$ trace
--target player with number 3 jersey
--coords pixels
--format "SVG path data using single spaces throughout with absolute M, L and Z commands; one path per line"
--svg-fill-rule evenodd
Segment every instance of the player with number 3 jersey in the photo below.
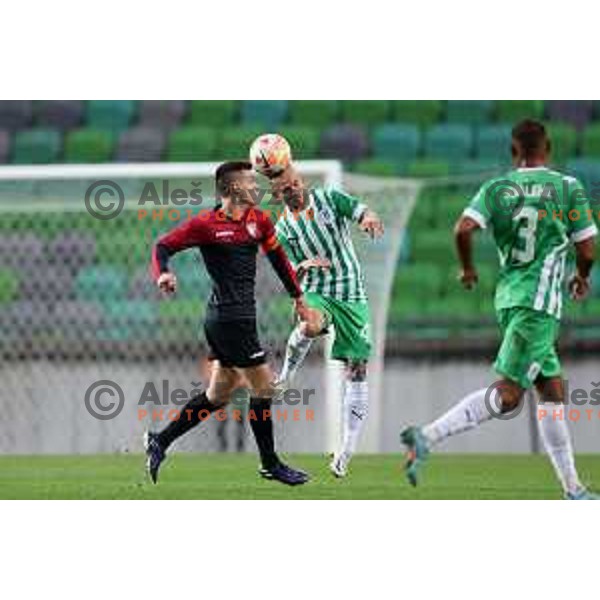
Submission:
M 563 302 L 563 282 L 565 277 L 567 249 L 574 244 L 576 257 L 575 272 L 569 283 L 572 299 L 581 300 L 588 294 L 596 230 L 588 197 L 580 183 L 574 178 L 549 168 L 550 142 L 542 123 L 525 119 L 512 130 L 512 155 L 515 168 L 503 177 L 492 179 L 484 184 L 466 209 L 456 225 L 455 236 L 461 267 L 460 280 L 468 290 L 477 283 L 477 273 L 472 260 L 472 234 L 481 229 L 490 229 L 499 253 L 500 267 L 495 296 L 495 307 L 502 338 L 494 366 L 500 378 L 493 386 L 471 393 L 438 419 L 424 427 L 409 427 L 402 432 L 401 438 L 408 450 L 407 477 L 416 486 L 418 470 L 431 449 L 447 437 L 469 430 L 498 415 L 509 414 L 523 402 L 524 391 L 535 385 L 539 395 L 538 422 L 540 435 L 567 499 L 598 499 L 582 485 L 577 474 L 567 423 L 564 419 L 555 417 L 564 407 L 564 393 L 561 367 L 556 347 Z

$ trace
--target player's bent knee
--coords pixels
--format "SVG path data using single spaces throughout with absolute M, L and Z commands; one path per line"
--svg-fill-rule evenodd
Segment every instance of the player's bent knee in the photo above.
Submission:
M 524 390 L 518 385 L 509 381 L 504 381 L 496 388 L 500 398 L 501 409 L 502 413 L 512 412 L 518 408 L 523 398 Z

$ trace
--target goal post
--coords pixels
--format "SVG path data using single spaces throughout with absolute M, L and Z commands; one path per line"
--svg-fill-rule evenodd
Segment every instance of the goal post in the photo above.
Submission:
M 189 383 L 194 377 L 198 352 L 198 324 L 209 289 L 208 277 L 196 258 L 180 255 L 173 258 L 174 269 L 180 274 L 180 299 L 162 301 L 147 276 L 151 245 L 157 236 L 194 212 L 214 205 L 214 173 L 218 163 L 135 164 L 18 166 L 0 166 L 0 277 L 3 281 L 0 352 L 4 385 L 0 393 L 0 406 L 16 418 L 0 426 L 0 450 L 7 452 L 104 452 L 124 449 L 140 451 L 139 434 L 148 423 L 138 423 L 135 402 L 147 380 L 174 379 Z M 382 415 L 381 400 L 384 349 L 389 297 L 405 228 L 419 189 L 420 182 L 345 174 L 339 161 L 319 160 L 295 163 L 310 184 L 337 185 L 358 196 L 382 215 L 387 230 L 383 240 L 372 241 L 355 231 L 356 249 L 367 280 L 373 324 L 374 353 L 371 371 L 371 416 L 361 451 L 378 451 Z M 313 357 L 313 366 L 300 373 L 298 385 L 321 389 L 320 423 L 310 432 L 304 423 L 301 437 L 293 433 L 294 424 L 280 426 L 285 448 L 296 451 L 326 451 L 334 449 L 340 433 L 341 371 L 338 365 Z M 257 300 L 261 335 L 274 351 L 278 369 L 292 325 L 290 303 L 264 261 L 259 261 Z M 92 381 L 118 379 L 127 399 L 123 412 L 114 421 L 94 422 L 82 407 L 85 393 Z M 60 401 L 53 416 L 43 409 L 49 388 Z M 183 449 L 212 450 L 207 440 L 184 442 Z M 65 437 L 63 423 L 71 432 Z M 34 422 L 43 416 L 47 422 Z

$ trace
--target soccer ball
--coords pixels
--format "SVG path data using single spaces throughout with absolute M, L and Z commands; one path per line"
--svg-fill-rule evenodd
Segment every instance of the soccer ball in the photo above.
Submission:
M 250 160 L 255 170 L 269 178 L 275 177 L 282 173 L 290 164 L 292 160 L 290 145 L 284 137 L 278 134 L 263 134 L 256 138 L 250 147 Z

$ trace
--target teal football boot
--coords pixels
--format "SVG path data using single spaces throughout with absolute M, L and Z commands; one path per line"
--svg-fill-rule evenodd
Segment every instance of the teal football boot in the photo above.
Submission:
M 424 435 L 419 427 L 409 427 L 400 433 L 401 442 L 407 447 L 407 460 L 405 466 L 406 475 L 410 484 L 416 486 L 418 482 L 418 472 L 420 468 L 429 455 L 429 449 Z

